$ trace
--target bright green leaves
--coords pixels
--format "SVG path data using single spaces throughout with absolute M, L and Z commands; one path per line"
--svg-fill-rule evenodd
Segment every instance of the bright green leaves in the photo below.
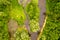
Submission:
M 27 5 L 26 9 L 29 16 L 30 20 L 33 19 L 38 19 L 39 17 L 39 13 L 40 11 L 38 7 L 35 3 L 32 2 L 28 5 Z
M 8 25 L 9 15 L 9 3 L 8 2 L 10 1 L 4 0 L 0 0 L 0 40 L 9 40 L 8 30 L 8 26 L 7 23 Z
M 6 33 L 7 30 L 7 23 L 9 18 L 8 15 L 9 15 L 8 12 L 7 8 L 8 6 L 7 5 L 9 4 L 5 5 L 3 1 L 3 0 L 0 1 L 1 2 L 2 2 L 0 5 L 0 25 L 1 29 L 0 27 L 1 30 L 0 31 L 3 30 L 2 32 L 4 32 L 4 29 Z M 6 11 L 7 11 L 7 12 L 6 13 Z
M 59 29 L 60 29 L 60 22 L 59 21 L 60 21 L 60 19 L 59 20 L 60 16 L 59 15 L 60 15 L 60 0 L 53 0 L 53 1 L 52 0 L 47 0 L 47 5 L 48 7 L 47 8 L 48 10 L 47 11 L 49 11 L 49 12 L 47 12 L 48 18 L 46 23 L 46 25 L 44 29 L 42 36 L 41 38 L 42 40 L 44 39 L 44 40 L 58 40 L 60 36 L 60 32 L 59 32 L 60 30 Z M 46 39 L 43 38 L 44 35 Z M 43 39 L 42 38 L 43 38 Z
M 7 21 L 8 23 L 8 14 L 4 12 L 0 12 L 0 40 L 8 40 L 9 39 L 8 30 Z
M 18 0 L 11 0 L 10 11 L 9 12 L 10 18 L 16 20 L 20 26 L 24 25 L 24 20 L 25 22 L 26 17 L 24 13 L 24 11 L 22 7 L 18 2 Z
M 5 5 L 10 4 L 10 1 L 8 0 L 0 0 L 0 4 L 4 3 Z
M 13 8 L 17 6 L 20 6 L 18 2 L 18 0 L 10 0 L 11 2 L 11 4 Z
M 8 36 L 9 38 L 8 34 L 8 30 L 7 21 L 8 23 L 9 19 L 13 19 L 17 21 L 20 27 L 22 25 L 23 27 L 24 23 L 24 22 L 26 18 L 24 11 L 24 10 L 20 4 L 19 5 L 18 0 L 7 0 L 9 1 L 5 0 L 1 0 L 0 3 L 0 39 L 3 40 L 8 40 L 9 39 Z M 39 13 L 40 11 L 38 7 L 37 0 L 33 1 L 35 0 L 31 1 L 31 3 L 26 6 L 26 11 L 29 17 L 30 21 L 30 22 L 29 25 L 30 23 L 30 28 L 32 32 L 35 32 L 39 30 Z M 28 32 L 27 32 L 24 30 L 20 31 L 22 32 L 18 31 L 17 32 L 15 36 L 16 40 L 30 40 L 30 38 Z
M 46 35 L 42 35 L 42 38 L 39 40 L 46 40 Z
M 24 29 L 26 28 L 21 27 L 23 28 L 18 28 L 18 29 L 15 34 L 16 35 L 14 35 L 16 40 L 30 40 L 29 34 L 28 34 L 27 30 Z
M 33 3 L 38 4 L 38 0 L 31 0 Z
M 20 7 L 17 7 L 13 8 L 10 12 L 10 17 L 18 22 L 19 25 L 22 25 L 24 22 L 26 18 L 24 12 L 21 7 L 19 8 Z
M 35 32 L 39 31 L 40 27 L 39 29 L 39 23 L 38 22 L 34 20 L 30 20 L 30 28 L 31 32 Z
M 4 31 L 0 33 L 0 40 L 9 40 L 9 37 L 7 32 L 3 30 Z
M 4 12 L 0 12 L 0 40 L 8 40 L 9 39 L 8 32 L 8 28 L 7 24 L 8 20 L 8 14 Z
M 37 32 L 39 29 L 39 13 L 40 11 L 37 4 L 33 1 L 35 0 L 31 1 L 26 7 L 27 15 L 28 15 L 30 20 L 29 19 L 29 24 L 31 32 Z
M 56 13 L 58 9 L 56 9 L 56 6 L 58 8 L 59 6 L 57 4 L 59 4 L 60 0 L 53 0 L 53 1 L 52 0 L 47 0 L 47 3 L 49 6 L 48 5 L 49 9 L 51 12 L 55 12 Z M 58 6 L 58 7 L 57 6 Z

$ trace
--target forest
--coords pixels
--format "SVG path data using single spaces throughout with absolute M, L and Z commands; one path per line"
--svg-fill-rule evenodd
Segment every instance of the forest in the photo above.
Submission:
M 60 0 L 0 0 L 0 40 L 60 40 Z

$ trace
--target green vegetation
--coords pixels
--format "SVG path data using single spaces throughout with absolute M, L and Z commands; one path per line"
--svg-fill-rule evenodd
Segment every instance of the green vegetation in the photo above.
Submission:
M 8 28 L 7 23 L 9 19 L 8 15 L 9 16 L 8 10 L 9 10 L 8 6 L 9 8 L 8 3 L 5 3 L 5 1 L 0 1 L 0 40 L 8 40 L 9 38 L 8 32 Z M 7 10 L 7 8 L 8 8 L 8 9 Z M 7 12 L 6 13 L 6 11 L 7 11 Z
M 31 31 L 32 32 L 37 32 L 39 29 L 39 15 L 40 9 L 39 11 L 38 4 L 36 3 L 37 2 L 33 0 L 26 6 L 26 10 L 29 17 L 29 23 Z
M 38 22 L 34 20 L 30 20 L 30 28 L 31 32 L 35 32 L 39 31 L 39 23 Z
M 25 22 L 26 17 L 24 13 L 24 9 L 23 9 L 22 5 L 19 4 L 17 0 L 0 0 L 0 40 L 9 40 L 8 28 L 8 24 L 7 26 L 9 20 L 12 19 L 17 21 L 20 27 L 21 27 L 24 25 L 24 20 Z M 33 0 L 32 2 L 31 0 L 31 4 L 30 2 L 26 7 L 26 12 L 28 13 L 29 17 L 30 21 L 29 19 L 30 23 L 30 28 L 33 27 L 36 27 L 32 29 L 34 29 L 33 31 L 31 28 L 31 32 L 32 30 L 33 32 L 38 30 L 39 28 L 38 19 L 39 21 L 39 9 L 37 5 L 37 2 Z M 27 30 L 20 30 L 20 32 L 17 28 L 15 35 L 14 35 L 16 39 L 17 40 L 30 40 L 29 34 L 28 34 Z M 36 5 L 35 6 L 35 4 L 36 4 Z M 33 22 L 33 20 L 34 20 L 34 21 Z M 34 25 L 35 23 L 35 26 Z M 21 29 L 22 28 L 20 28 L 20 29 Z M 36 30 L 35 31 L 35 29 L 36 29 Z
M 16 40 L 30 40 L 30 38 L 27 30 L 23 27 L 19 28 L 18 28 L 14 36 Z
M 50 0 L 46 0 L 47 2 L 47 15 L 48 17 L 45 28 L 44 28 L 42 36 L 40 40 L 60 40 L 60 31 L 59 33 L 60 29 L 60 0 L 52 0 L 54 1 Z
M 24 13 L 24 11 L 21 5 L 17 3 L 19 2 L 16 0 L 11 0 L 10 9 L 10 13 L 9 11 L 10 15 L 9 13 L 11 19 L 13 19 L 17 21 L 20 26 L 24 25 L 24 20 L 25 22 L 26 17 Z
M 23 26 L 26 19 L 26 15 L 24 14 L 24 10 L 22 6 L 22 5 L 19 4 L 17 0 L 0 0 L 0 40 L 9 40 L 8 28 L 8 24 L 7 26 L 9 20 L 12 19 L 17 21 L 19 25 L 20 28 L 21 26 L 22 28 L 17 29 L 15 34 L 14 35 L 16 39 L 17 40 L 30 40 L 30 38 L 27 30 L 24 30 L 26 29 L 22 27 Z M 47 20 L 46 25 L 44 29 L 40 40 L 60 40 L 60 0 L 52 0 L 54 1 L 50 0 L 45 0 L 47 1 L 46 10 L 47 8 L 46 14 L 47 12 L 47 18 L 48 16 Z M 29 15 L 29 24 L 31 32 L 35 32 L 39 30 L 39 15 L 40 17 L 39 13 L 40 11 L 38 7 L 38 1 L 34 0 L 33 0 L 25 7 L 28 17 Z

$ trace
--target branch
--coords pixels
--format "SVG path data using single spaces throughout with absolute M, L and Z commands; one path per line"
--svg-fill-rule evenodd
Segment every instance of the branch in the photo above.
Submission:
M 46 23 L 47 17 L 46 15 L 45 21 L 43 25 L 41 31 L 40 29 L 40 34 L 38 35 L 37 40 L 40 40 L 42 33 Z
M 41 36 L 46 23 L 47 18 L 46 15 L 46 0 L 38 0 L 38 4 L 41 12 L 40 13 L 40 23 L 39 21 L 40 27 L 40 31 L 38 32 L 40 32 L 38 36 L 37 40 L 39 40 L 39 39 Z
M 25 22 L 26 28 L 30 34 L 30 32 L 29 21 L 29 17 L 24 7 L 23 7 L 25 15 L 26 15 L 26 21 Z

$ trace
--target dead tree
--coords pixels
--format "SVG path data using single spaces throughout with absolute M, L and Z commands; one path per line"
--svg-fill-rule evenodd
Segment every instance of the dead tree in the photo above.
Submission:
M 18 24 L 17 21 L 16 21 L 12 19 L 10 19 L 8 23 L 8 30 L 10 39 L 8 40 L 14 40 L 14 34 L 17 28 L 18 28 Z

